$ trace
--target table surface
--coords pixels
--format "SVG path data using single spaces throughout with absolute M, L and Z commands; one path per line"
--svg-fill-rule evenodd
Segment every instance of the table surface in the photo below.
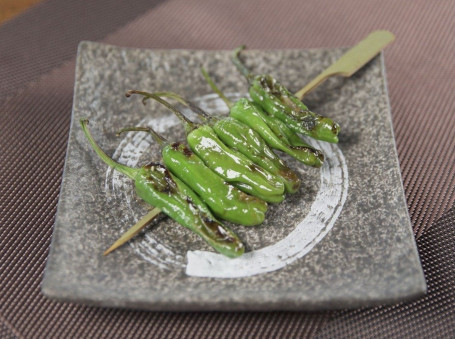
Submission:
M 37 4 L 44 0 L 2 0 L 0 3 L 0 25 L 9 20 L 22 13 Z
M 454 90 L 455 62 L 452 55 L 455 47 L 454 28 L 455 3 L 449 0 L 432 3 L 425 0 L 366 2 L 359 0 L 330 1 L 320 0 L 279 2 L 202 0 L 137 0 L 133 6 L 126 0 L 107 1 L 46 0 L 32 1 L 4 1 L 0 7 L 0 129 L 0 197 L 0 259 L 0 337 L 139 337 L 182 338 L 199 337 L 241 338 L 282 336 L 291 338 L 312 337 L 328 338 L 339 337 L 455 337 L 455 276 L 453 272 L 455 244 L 455 121 L 453 95 Z M 417 300 L 373 308 L 324 312 L 178 313 L 146 312 L 98 308 L 50 301 L 41 294 L 40 285 L 51 239 L 63 169 L 71 115 L 76 47 L 82 39 L 140 48 L 231 49 L 241 44 L 260 49 L 337 47 L 351 46 L 375 29 L 388 29 L 396 34 L 398 40 L 385 51 L 385 57 L 394 130 L 407 204 L 428 286 L 428 295 Z

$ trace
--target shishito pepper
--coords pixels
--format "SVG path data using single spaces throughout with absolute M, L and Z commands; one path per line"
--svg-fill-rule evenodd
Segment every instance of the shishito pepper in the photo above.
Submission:
M 286 126 L 286 124 L 272 116 L 266 114 L 259 105 L 244 98 L 239 100 L 233 104 L 228 100 L 211 79 L 205 69 L 201 68 L 203 75 L 211 87 L 220 97 L 230 109 L 230 116 L 247 125 L 257 132 L 266 142 L 272 148 L 277 149 L 286 153 L 305 164 L 314 167 L 321 167 L 324 160 L 324 155 L 318 150 L 305 143 L 298 135 Z
M 189 120 L 179 111 L 165 100 L 151 93 L 149 97 L 159 102 L 174 113 L 182 122 L 186 131 L 188 144 L 194 153 L 198 155 L 208 167 L 225 180 L 246 193 L 256 196 L 268 202 L 277 203 L 284 200 L 284 186 L 280 179 L 254 163 L 242 154 L 229 148 L 218 138 L 216 134 L 210 126 L 197 124 Z M 135 93 L 142 94 L 140 91 L 129 91 L 127 95 Z
M 324 156 L 322 152 L 304 143 L 300 146 L 293 146 L 285 142 L 282 138 L 278 137 L 270 127 L 268 123 L 270 119 L 264 111 L 253 102 L 251 102 L 244 98 L 242 98 L 233 105 L 230 111 L 230 115 L 236 119 L 243 122 L 259 133 L 268 143 L 270 147 L 280 150 L 290 155 L 305 164 L 314 167 L 321 167 L 324 160 Z
M 131 131 L 142 131 L 150 133 L 155 140 L 160 144 L 164 164 L 170 171 L 199 195 L 217 217 L 229 221 L 247 226 L 258 225 L 264 221 L 267 208 L 267 204 L 262 200 L 244 193 L 226 182 L 205 165 L 203 161 L 183 144 L 178 142 L 170 143 L 150 127 L 131 127 L 122 129 L 119 133 Z
M 85 134 L 89 142 L 97 154 L 107 165 L 133 179 L 138 196 L 148 203 L 156 207 L 183 226 L 191 230 L 198 235 L 217 251 L 229 257 L 238 257 L 244 253 L 244 247 L 235 233 L 215 219 L 208 208 L 200 198 L 190 188 L 177 178 L 170 173 L 163 165 L 154 163 L 138 168 L 132 168 L 119 163 L 110 158 L 95 142 L 87 127 L 88 120 L 82 118 L 80 122 Z
M 224 144 L 231 148 L 239 151 L 255 163 L 278 177 L 283 183 L 287 193 L 295 193 L 298 189 L 300 185 L 300 180 L 297 174 L 284 163 L 267 145 L 264 139 L 254 130 L 245 124 L 231 117 L 219 117 L 211 116 L 189 101 L 175 93 L 169 92 L 156 92 L 155 95 L 172 98 L 193 110 L 206 123 L 210 125 Z M 151 93 L 143 93 L 146 97 Z
M 301 137 L 287 126 L 284 122 L 269 115 L 265 114 L 264 113 L 264 117 L 267 124 L 274 133 L 279 138 L 289 146 L 297 146 L 312 147 L 300 138 Z M 319 153 L 321 151 L 316 151 Z
M 279 119 L 288 125 L 291 129 L 297 133 L 301 133 L 316 139 L 334 143 L 338 143 L 338 134 L 340 130 L 340 126 L 331 119 L 310 111 L 303 103 L 270 75 L 252 75 L 239 59 L 239 52 L 245 48 L 243 46 L 236 49 L 233 54 L 232 60 L 240 72 L 246 77 L 250 84 L 249 92 L 252 99 L 264 109 L 269 114 Z
M 278 177 L 283 183 L 288 193 L 295 193 L 298 189 L 300 185 L 300 180 L 297 174 L 288 167 L 267 145 L 258 133 L 243 123 L 231 117 L 222 119 L 212 118 L 210 124 L 217 135 L 228 147 L 239 151 L 255 163 Z

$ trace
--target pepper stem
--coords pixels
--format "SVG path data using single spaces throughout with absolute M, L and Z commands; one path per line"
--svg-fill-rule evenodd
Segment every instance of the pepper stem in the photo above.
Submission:
M 153 99 L 157 101 L 163 105 L 175 114 L 180 120 L 183 124 L 186 132 L 188 134 L 197 127 L 197 124 L 191 121 L 172 105 L 155 94 L 151 93 L 134 90 L 129 90 L 126 94 L 127 97 L 129 97 L 133 94 L 139 94 L 147 98 Z M 143 101 L 144 105 L 147 99 Z
M 210 115 L 198 106 L 192 102 L 177 94 L 173 92 L 153 92 L 155 93 L 151 93 L 160 97 L 164 97 L 171 98 L 177 101 L 190 109 L 205 121 L 211 119 Z
M 176 93 L 172 92 L 162 91 L 164 92 L 155 92 L 151 93 L 147 92 L 137 92 L 140 94 L 144 95 L 143 101 L 144 105 L 145 103 L 148 99 L 151 99 L 150 95 L 155 95 L 161 97 L 165 97 L 173 99 L 177 101 L 183 105 L 189 107 L 190 104 L 189 101 L 184 98 Z
M 155 141 L 162 147 L 166 144 L 167 144 L 167 140 L 150 127 L 142 127 L 138 126 L 140 127 L 127 127 L 120 130 L 115 134 L 118 136 L 124 132 L 137 131 L 141 131 L 150 133 Z
M 238 47 L 233 51 L 231 59 L 234 64 L 239 71 L 244 75 L 248 82 L 251 82 L 253 76 L 251 73 L 242 62 L 239 57 L 239 53 L 247 47 L 243 45 Z
M 84 118 L 80 120 L 81 126 L 86 137 L 94 150 L 97 154 L 107 165 L 120 172 L 126 175 L 130 178 L 134 180 L 139 170 L 138 169 L 126 166 L 115 161 L 104 152 L 98 145 L 95 141 L 88 128 L 87 127 L 89 120 Z
M 153 221 L 156 217 L 161 211 L 160 209 L 155 207 L 147 214 L 142 218 L 133 226 L 128 230 L 116 241 L 102 254 L 107 255 L 116 249 L 124 244 L 136 235 L 145 227 L 152 221 Z
M 232 108 L 232 103 L 221 91 L 216 85 L 211 78 L 206 70 L 202 65 L 200 68 L 200 69 L 206 81 L 214 92 L 223 100 L 230 110 L 231 106 Z

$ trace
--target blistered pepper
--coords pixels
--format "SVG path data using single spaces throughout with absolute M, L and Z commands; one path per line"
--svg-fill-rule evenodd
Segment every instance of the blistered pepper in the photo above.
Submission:
M 175 99 L 184 105 L 190 108 L 206 123 L 210 125 L 223 143 L 232 149 L 238 150 L 252 161 L 276 176 L 282 181 L 287 193 L 295 193 L 298 189 L 300 185 L 300 180 L 297 174 L 284 163 L 268 146 L 264 139 L 254 130 L 245 124 L 231 117 L 217 117 L 209 115 L 191 102 L 175 93 L 169 92 L 158 92 L 154 94 Z
M 303 134 L 311 137 L 317 139 L 334 143 L 338 143 L 338 135 L 341 127 L 331 119 L 310 111 L 303 103 L 281 84 L 269 75 L 252 75 L 246 67 L 242 63 L 239 58 L 239 52 L 245 48 L 243 46 L 236 49 L 233 53 L 232 61 L 241 73 L 246 77 L 250 84 L 249 92 L 252 99 L 264 109 L 269 114 L 279 119 L 295 132 Z
M 280 150 L 290 155 L 305 164 L 314 167 L 318 167 L 322 166 L 324 159 L 322 152 L 312 147 L 306 143 L 295 133 L 291 130 L 281 121 L 272 116 L 266 114 L 259 105 L 244 98 L 240 99 L 236 103 L 232 104 L 217 87 L 203 67 L 202 66 L 201 70 L 206 80 L 210 86 L 220 97 L 230 109 L 230 116 L 246 124 L 258 133 L 266 142 L 271 147 Z
M 279 138 L 289 146 L 298 146 L 311 147 L 309 144 L 302 140 L 300 136 L 288 127 L 284 122 L 269 115 L 265 114 L 266 123 L 275 134 Z
M 300 146 L 293 146 L 289 144 L 281 138 L 277 136 L 268 124 L 269 119 L 270 117 L 255 103 L 242 98 L 233 105 L 230 111 L 230 115 L 236 119 L 245 123 L 257 132 L 268 144 L 272 148 L 280 150 L 286 153 L 305 164 L 314 167 L 321 167 L 324 160 L 324 156 L 322 152 L 304 143 Z
M 130 131 L 142 131 L 150 133 L 154 139 L 160 144 L 163 161 L 166 167 L 175 175 L 199 195 L 217 217 L 225 220 L 247 226 L 258 225 L 264 221 L 267 208 L 267 204 L 262 200 L 244 193 L 226 182 L 205 165 L 203 161 L 186 146 L 184 144 L 177 142 L 170 143 L 157 133 L 151 127 L 131 127 L 122 129 L 119 133 Z
M 167 170 L 163 165 L 154 163 L 138 168 L 132 168 L 119 163 L 110 158 L 95 142 L 87 127 L 88 120 L 82 118 L 80 122 L 85 134 L 89 142 L 97 154 L 107 165 L 131 178 L 134 182 L 136 191 L 139 197 L 149 204 L 157 208 L 183 226 L 189 229 L 198 235 L 217 251 L 229 257 L 238 257 L 244 253 L 244 246 L 235 233 L 214 218 L 209 209 L 199 197 L 186 185 Z
M 208 125 L 198 124 L 191 121 L 187 118 L 179 111 L 165 100 L 153 94 L 149 94 L 149 97 L 159 102 L 174 113 L 182 122 L 186 131 L 188 144 L 194 153 L 198 155 L 208 167 L 225 180 L 246 193 L 256 196 L 268 202 L 278 203 L 284 200 L 284 186 L 281 180 L 261 167 L 255 164 L 241 153 L 227 147 L 217 136 L 213 129 Z M 129 95 L 134 93 L 143 94 L 143 92 L 135 91 L 128 91 Z

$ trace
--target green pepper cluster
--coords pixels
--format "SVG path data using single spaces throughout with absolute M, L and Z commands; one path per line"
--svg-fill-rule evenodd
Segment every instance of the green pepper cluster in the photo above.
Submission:
M 340 125 L 329 118 L 310 111 L 307 106 L 294 95 L 285 87 L 270 75 L 265 74 L 259 75 L 252 75 L 239 59 L 239 54 L 246 46 L 241 46 L 235 50 L 232 57 L 232 61 L 240 72 L 246 77 L 250 84 L 249 93 L 253 101 L 271 116 L 283 122 L 293 131 L 310 137 L 316 139 L 333 143 L 337 143 L 340 129 Z
M 136 192 L 143 200 L 197 234 L 217 251 L 229 257 L 237 257 L 243 254 L 244 246 L 236 234 L 217 219 L 224 220 L 246 226 L 258 225 L 264 221 L 268 203 L 280 203 L 287 193 L 295 193 L 300 185 L 299 177 L 272 149 L 283 151 L 306 165 L 319 168 L 324 162 L 323 154 L 303 141 L 296 133 L 331 142 L 338 142 L 339 125 L 329 119 L 311 112 L 285 88 L 268 75 L 252 76 L 238 60 L 238 48 L 234 53 L 234 63 L 251 82 L 250 93 L 252 101 L 244 98 L 233 104 L 223 95 L 203 69 L 203 74 L 210 85 L 230 107 L 230 117 L 212 117 L 186 99 L 172 92 L 149 93 L 135 90 L 127 92 L 127 97 L 136 94 L 142 95 L 144 104 L 148 99 L 156 100 L 174 113 L 184 125 L 187 136 L 187 145 L 177 141 L 168 141 L 150 127 L 127 127 L 117 133 L 140 131 L 149 133 L 160 146 L 163 164 L 152 163 L 140 168 L 131 168 L 116 162 L 104 153 L 94 140 L 87 127 L 88 121 L 82 118 L 81 126 L 89 142 L 95 151 L 106 164 L 134 180 Z M 190 108 L 200 116 L 203 123 L 192 122 L 163 97 L 173 99 Z

